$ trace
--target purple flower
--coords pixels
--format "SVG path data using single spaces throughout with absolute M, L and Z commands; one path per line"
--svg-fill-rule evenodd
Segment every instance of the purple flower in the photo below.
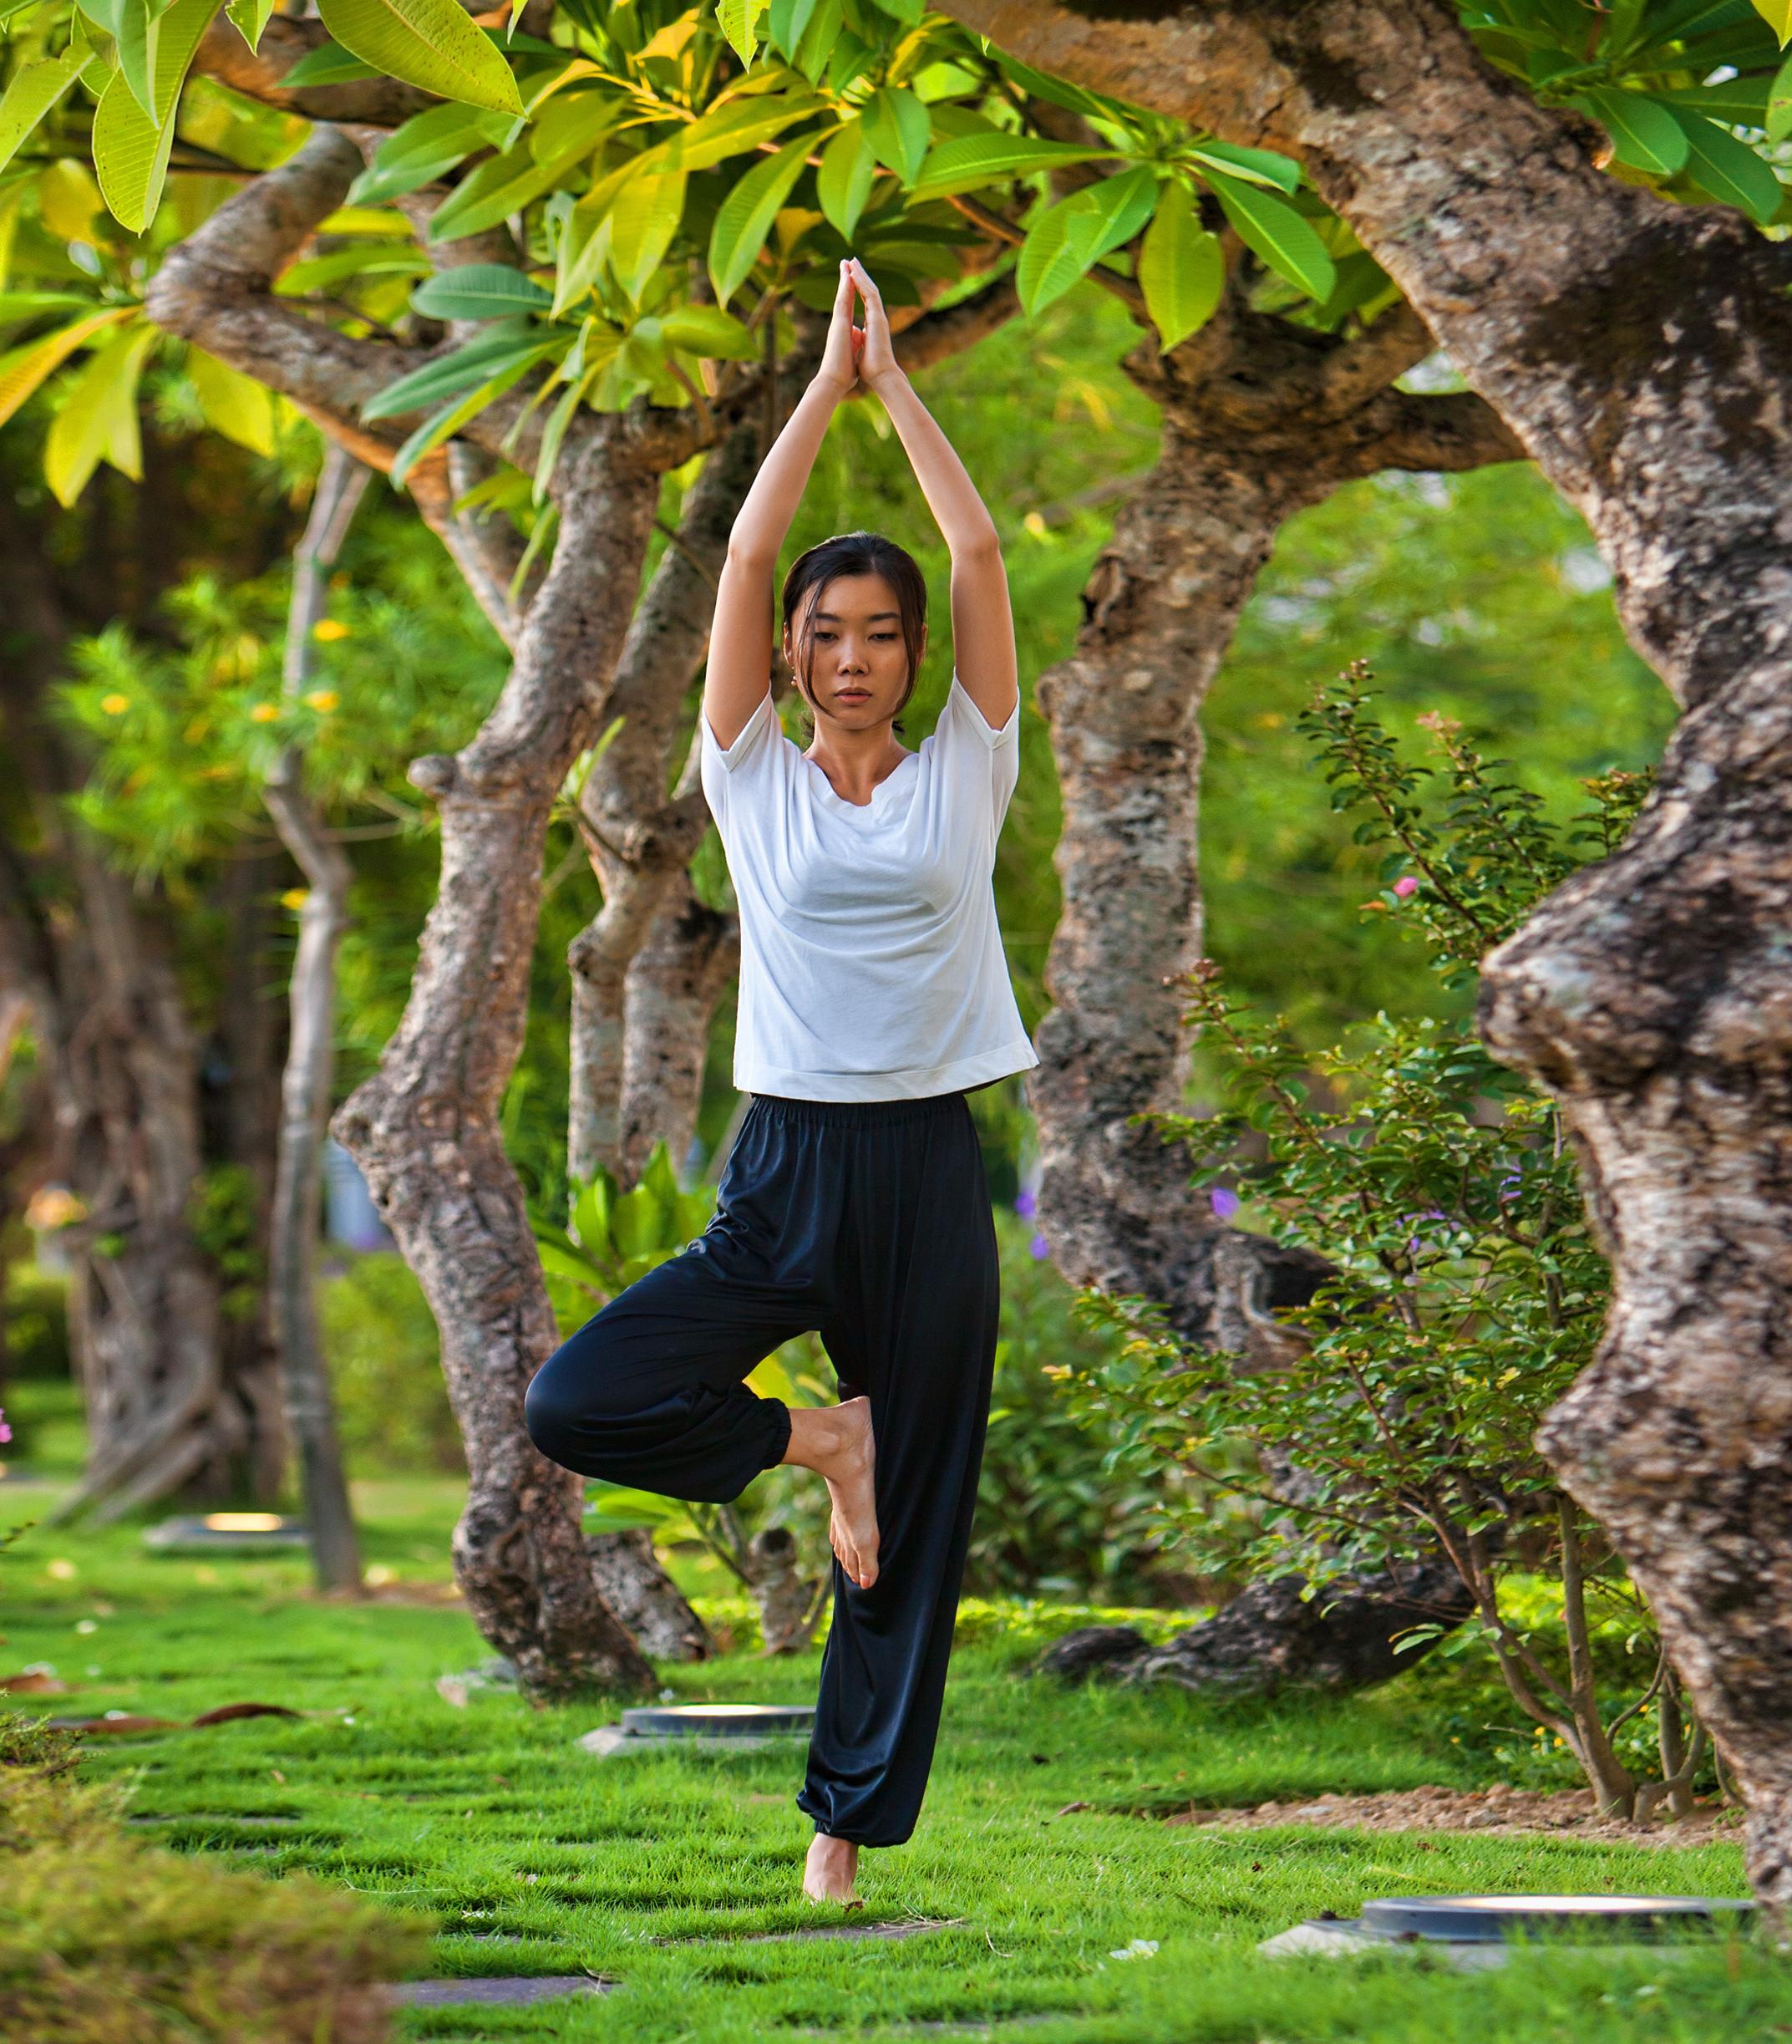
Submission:
M 1031 1218 L 1036 1213 L 1038 1206 L 1037 1196 L 1029 1189 L 1023 1188 L 1017 1193 L 1013 1203 L 1013 1209 L 1016 1213 L 1024 1218 Z
M 1216 1217 L 1222 1220 L 1229 1219 L 1237 1213 L 1241 1203 L 1239 1195 L 1233 1190 L 1222 1187 L 1214 1187 L 1210 1190 L 1209 1197 L 1211 1209 Z
M 1029 1247 L 1032 1256 L 1037 1260 L 1043 1260 L 1049 1255 L 1049 1246 L 1044 1233 L 1036 1233 L 1030 1240 Z
M 1518 1197 L 1518 1191 L 1521 1185 L 1521 1174 L 1515 1171 L 1501 1180 L 1499 1197 L 1503 1202 Z

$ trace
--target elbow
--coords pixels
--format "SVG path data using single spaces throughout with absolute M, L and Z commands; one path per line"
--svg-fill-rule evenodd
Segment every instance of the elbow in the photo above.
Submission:
M 1003 565 L 1000 536 L 992 522 L 968 536 L 956 538 L 949 547 L 953 564 L 968 567 L 1001 568 Z

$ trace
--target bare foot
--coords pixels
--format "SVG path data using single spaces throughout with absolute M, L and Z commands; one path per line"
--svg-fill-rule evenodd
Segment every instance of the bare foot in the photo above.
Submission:
M 859 1846 L 855 1842 L 816 1833 L 807 1855 L 803 1887 L 805 1896 L 813 1903 L 835 1903 L 852 1909 L 865 1906 L 854 1890 Z
M 879 1540 L 875 1499 L 875 1445 L 869 1399 L 860 1395 L 831 1408 L 793 1409 L 791 1440 L 784 1461 L 815 1470 L 826 1481 L 833 1507 L 830 1530 L 830 1544 L 847 1575 L 861 1589 L 870 1589 L 877 1578 Z

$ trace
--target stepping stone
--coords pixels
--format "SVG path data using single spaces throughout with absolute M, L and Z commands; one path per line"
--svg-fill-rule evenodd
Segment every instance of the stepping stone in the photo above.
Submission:
M 160 1827 L 228 1825 L 241 1828 L 297 1828 L 303 1820 L 292 1816 L 260 1815 L 217 1812 L 184 1813 L 132 1814 L 124 1821 L 136 1826 Z
M 602 1976 L 577 1975 L 445 1979 L 399 1983 L 387 1989 L 390 2000 L 401 2006 L 434 2007 L 474 2005 L 495 2006 L 525 2006 L 552 2000 L 608 1992 L 622 1985 L 618 1980 Z
M 579 1748 L 598 1758 L 699 1741 L 706 1747 L 721 1746 L 732 1752 L 754 1751 L 810 1734 L 815 1706 L 714 1703 L 686 1706 L 626 1709 L 619 1723 L 598 1726 L 574 1741 Z
M 306 1548 L 309 1538 L 302 1520 L 273 1513 L 220 1512 L 209 1514 L 177 1516 L 147 1528 L 143 1534 L 144 1544 L 163 1553 L 266 1552 Z
M 965 1927 L 970 1919 L 903 1919 L 891 1921 L 810 1926 L 784 1931 L 693 1938 L 656 1938 L 648 1941 L 662 1945 L 735 1945 L 743 1943 L 846 1939 L 892 1941 L 952 1928 Z

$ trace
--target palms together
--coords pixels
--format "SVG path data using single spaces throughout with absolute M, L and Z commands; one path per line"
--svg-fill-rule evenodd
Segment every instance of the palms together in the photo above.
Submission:
M 857 257 L 842 260 L 838 288 L 820 372 L 843 396 L 860 389 L 874 389 L 896 368 L 886 315 L 879 290 Z M 853 324 L 853 297 L 855 291 L 864 304 L 864 326 Z

